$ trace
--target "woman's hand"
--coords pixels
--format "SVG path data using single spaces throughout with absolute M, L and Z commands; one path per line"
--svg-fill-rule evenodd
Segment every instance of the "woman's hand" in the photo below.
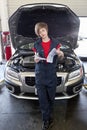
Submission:
M 64 54 L 60 49 L 59 47 L 57 50 L 56 48 L 56 52 L 58 56 L 61 60 L 64 58 Z
M 39 58 L 34 58 L 35 63 L 38 63 L 40 61 Z
M 39 56 L 36 52 L 34 58 L 35 63 L 38 63 L 40 60 Z

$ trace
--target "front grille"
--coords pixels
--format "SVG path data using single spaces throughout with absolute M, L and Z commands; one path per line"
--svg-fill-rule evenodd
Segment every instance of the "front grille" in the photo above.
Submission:
M 25 83 L 30 86 L 34 86 L 35 84 L 35 77 L 25 77 Z
M 30 86 L 34 86 L 35 84 L 35 77 L 25 77 L 25 83 Z M 61 77 L 57 77 L 57 86 L 61 84 L 62 80 L 62 78 Z

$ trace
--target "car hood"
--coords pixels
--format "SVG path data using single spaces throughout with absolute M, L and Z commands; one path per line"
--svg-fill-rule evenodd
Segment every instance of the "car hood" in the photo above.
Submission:
M 49 30 L 49 36 L 60 40 L 64 42 L 65 40 L 65 44 L 67 41 L 73 49 L 76 48 L 77 44 L 77 43 L 79 28 L 80 21 L 78 17 L 70 8 L 65 5 L 57 4 L 41 3 L 37 3 L 39 4 L 34 4 L 24 5 L 18 8 L 14 13 L 9 19 L 9 27 L 11 38 L 12 43 L 14 48 L 16 49 L 20 48 L 20 46 L 24 44 L 28 44 L 35 41 L 37 38 L 34 31 L 34 27 L 37 22 L 46 22 L 48 24 Z

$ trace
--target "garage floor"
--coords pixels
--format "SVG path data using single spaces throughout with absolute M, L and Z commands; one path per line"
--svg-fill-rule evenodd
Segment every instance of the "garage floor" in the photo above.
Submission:
M 17 99 L 13 97 L 10 95 L 4 85 L 0 92 L 0 130 L 41 130 L 41 113 L 40 113 L 38 101 L 34 101 Z M 54 114 L 55 120 L 55 124 L 53 128 L 50 130 L 87 130 L 87 91 L 83 86 L 83 88 L 80 94 L 76 97 L 72 99 L 68 100 L 63 100 L 55 101 L 55 109 Z M 0 65 L 0 80 L 3 76 L 4 65 Z M 87 65 L 86 62 L 85 65 Z

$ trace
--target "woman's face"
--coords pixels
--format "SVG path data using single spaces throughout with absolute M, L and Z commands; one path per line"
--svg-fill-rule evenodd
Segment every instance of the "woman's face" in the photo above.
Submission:
M 39 31 L 39 34 L 42 39 L 46 38 L 48 36 L 48 32 L 45 28 L 41 28 Z

